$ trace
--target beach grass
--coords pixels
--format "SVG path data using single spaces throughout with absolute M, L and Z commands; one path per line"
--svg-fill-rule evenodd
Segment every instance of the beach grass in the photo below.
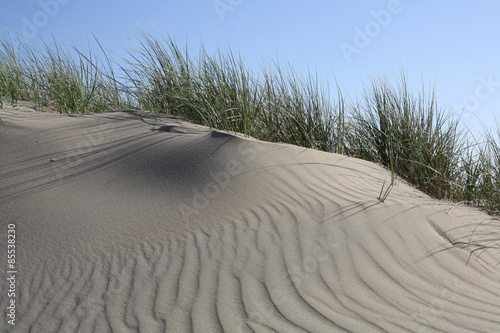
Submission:
M 439 108 L 433 92 L 426 94 L 422 92 L 416 97 L 408 90 L 404 74 L 396 85 L 391 85 L 386 78 L 379 78 L 373 81 L 371 87 L 364 92 L 364 101 L 351 109 L 354 119 L 354 134 L 357 138 L 350 147 L 351 151 L 361 158 L 381 163 L 409 182 L 428 194 L 440 199 L 452 199 L 454 181 L 460 172 L 459 159 L 464 150 L 465 133 L 458 130 L 459 119 L 455 119 L 444 110 Z
M 111 60 L 101 47 L 100 50 L 104 56 L 104 62 L 99 59 L 98 54 L 91 51 L 84 52 L 73 46 L 68 48 L 54 40 L 50 43 L 43 41 L 38 45 L 19 36 L 10 36 L 10 39 L 0 39 L 0 92 L 1 96 L 8 99 L 12 104 L 16 104 L 18 100 L 26 100 L 33 101 L 38 109 L 50 108 L 61 113 L 75 113 L 98 112 L 119 109 L 126 106 L 125 96 L 118 80 L 115 79 Z
M 214 55 L 208 54 L 203 47 L 197 57 L 190 57 L 186 50 L 181 50 L 171 38 L 165 37 L 161 40 L 147 33 L 142 33 L 139 49 L 130 53 L 130 58 L 123 70 L 130 85 L 129 92 L 142 108 L 158 112 L 165 112 L 183 116 L 214 128 L 242 133 L 263 140 L 275 142 L 288 142 L 306 147 L 330 151 L 334 145 L 332 140 L 335 136 L 335 124 L 332 117 L 337 111 L 321 92 L 315 76 L 303 78 L 292 69 L 284 71 L 278 62 L 268 65 L 257 76 L 245 66 L 241 58 L 230 51 L 225 52 L 219 51 Z
M 473 205 L 495 215 L 500 214 L 500 123 L 493 132 L 485 128 L 481 137 L 475 137 L 468 131 L 460 129 L 460 117 L 439 106 L 433 89 L 416 92 L 410 91 L 404 73 L 395 83 L 382 76 L 376 78 L 367 85 L 360 100 L 348 101 L 338 84 L 336 99 L 330 98 L 328 84 L 315 73 L 300 74 L 289 64 L 276 61 L 264 65 L 256 72 L 245 65 L 242 57 L 229 49 L 211 54 L 202 46 L 194 56 L 167 35 L 158 36 L 140 30 L 137 49 L 129 51 L 128 58 L 117 60 L 111 57 L 95 38 L 98 52 L 83 51 L 74 46 L 68 47 L 55 41 L 35 43 L 18 36 L 10 36 L 0 39 L 0 97 L 14 104 L 19 100 L 33 100 L 37 109 L 49 108 L 62 113 L 99 112 L 133 107 L 160 113 L 167 113 L 184 117 L 213 128 L 242 133 L 265 141 L 286 143 L 355 157 L 379 163 L 391 170 L 391 182 L 383 184 L 378 199 L 383 202 L 387 199 L 397 176 L 433 197 Z

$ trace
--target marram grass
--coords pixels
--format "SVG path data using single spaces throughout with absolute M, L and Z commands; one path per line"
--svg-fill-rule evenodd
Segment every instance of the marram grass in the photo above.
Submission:
M 69 48 L 56 42 L 35 44 L 18 36 L 9 36 L 0 40 L 0 106 L 4 99 L 14 104 L 19 100 L 33 100 L 38 109 L 50 108 L 62 113 L 87 112 L 99 112 L 130 107 L 183 116 L 213 128 L 243 133 L 262 140 L 287 143 L 356 157 L 379 163 L 391 170 L 391 180 L 382 186 L 378 199 L 383 202 L 389 197 L 396 175 L 433 197 L 470 204 L 495 215 L 500 214 L 500 123 L 494 132 L 485 129 L 481 137 L 475 138 L 469 133 L 459 129 L 460 118 L 438 105 L 433 91 L 414 93 L 409 90 L 404 74 L 395 84 L 383 77 L 376 78 L 366 87 L 360 100 L 347 102 L 341 89 L 337 87 L 336 101 L 330 100 L 328 85 L 322 83 L 319 77 L 310 73 L 301 76 L 291 66 L 276 62 L 263 66 L 259 72 L 253 72 L 244 63 L 241 57 L 230 50 L 209 54 L 202 46 L 198 54 L 192 56 L 168 36 L 155 36 L 141 30 L 137 49 L 129 51 L 128 59 L 117 61 L 109 56 L 96 39 L 99 52 L 83 51 L 74 46 Z
M 48 107 L 62 113 L 99 112 L 121 108 L 125 106 L 124 92 L 119 88 L 120 84 L 114 77 L 111 60 L 102 49 L 106 61 L 101 61 L 95 53 L 90 52 L 85 53 L 74 47 L 69 48 L 54 41 L 50 44 L 44 41 L 41 46 L 19 37 L 13 36 L 9 39 L 0 39 L 0 93 L 3 98 L 7 98 L 14 105 L 18 99 L 34 101 L 37 107 L 41 109 Z M 19 46 L 15 47 L 11 39 L 15 37 Z

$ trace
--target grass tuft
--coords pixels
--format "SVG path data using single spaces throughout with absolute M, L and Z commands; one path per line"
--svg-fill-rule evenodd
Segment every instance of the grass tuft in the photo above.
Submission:
M 18 36 L 11 36 L 11 40 L 5 39 L 0 40 L 0 95 L 9 99 L 11 103 L 15 105 L 19 99 L 34 101 L 37 109 L 48 107 L 61 113 L 75 113 L 100 112 L 124 107 L 126 103 L 118 82 L 114 77 L 111 60 L 99 44 L 100 49 L 105 56 L 106 62 L 99 61 L 98 55 L 90 51 L 85 53 L 74 47 L 68 48 L 54 41 L 50 44 L 42 40 L 41 45 L 35 44 Z

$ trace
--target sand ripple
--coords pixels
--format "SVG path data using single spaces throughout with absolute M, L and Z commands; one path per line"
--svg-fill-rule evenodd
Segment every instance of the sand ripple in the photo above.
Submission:
M 291 146 L 263 143 L 207 129 L 165 117 L 165 131 L 149 132 L 148 117 L 124 112 L 73 118 L 58 115 L 6 110 L 0 114 L 11 134 L 3 134 L 0 179 L 4 201 L 0 204 L 2 223 L 17 223 L 19 231 L 19 260 L 18 321 L 15 327 L 8 325 L 4 314 L 0 320 L 0 328 L 9 332 L 417 332 L 499 332 L 500 326 L 499 254 L 489 250 L 478 255 L 464 245 L 476 226 L 487 219 L 476 210 L 433 200 L 400 181 L 384 204 L 376 200 L 387 171 L 375 164 Z M 100 129 L 99 138 L 71 168 L 60 168 L 65 177 L 48 176 L 51 156 L 64 156 L 73 134 Z M 19 147 L 32 145 L 34 140 L 43 141 L 46 147 L 30 154 L 19 154 Z M 2 291 L 0 306 L 5 310 L 8 300 Z M 214 190 L 195 200 L 205 188 Z M 16 150 L 5 145 L 17 141 Z M 60 195 L 60 203 L 54 201 L 54 194 Z

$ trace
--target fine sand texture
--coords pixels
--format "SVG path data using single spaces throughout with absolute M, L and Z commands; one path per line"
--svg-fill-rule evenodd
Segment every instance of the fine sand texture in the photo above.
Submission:
M 500 253 L 480 246 L 500 237 L 500 224 L 475 209 L 430 198 L 399 179 L 383 204 L 377 199 L 385 179 L 390 180 L 390 172 L 375 163 L 288 145 L 263 142 L 232 133 L 218 131 L 171 116 L 160 116 L 153 131 L 154 114 L 134 110 L 87 115 L 62 115 L 50 112 L 36 112 L 26 107 L 0 109 L 0 220 L 1 332 L 440 332 L 500 332 Z M 7 233 L 9 223 L 16 226 L 16 326 L 8 324 Z

